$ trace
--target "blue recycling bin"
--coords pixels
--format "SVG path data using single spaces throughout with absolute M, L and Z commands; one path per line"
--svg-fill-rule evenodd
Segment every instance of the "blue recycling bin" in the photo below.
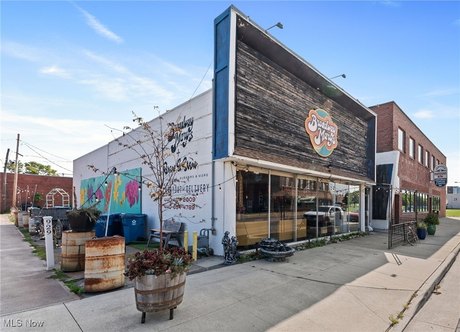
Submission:
M 118 235 L 123 236 L 123 229 L 121 221 L 121 214 L 117 213 L 118 214 L 110 214 L 109 220 L 108 224 L 107 235 L 108 236 Z M 96 221 L 96 225 L 95 229 L 96 237 L 105 237 L 105 231 L 107 218 L 107 214 L 104 214 L 99 216 L 98 220 Z
M 121 220 L 123 228 L 123 235 L 125 238 L 125 243 L 129 243 L 140 240 L 145 240 L 145 229 L 147 214 L 121 214 Z

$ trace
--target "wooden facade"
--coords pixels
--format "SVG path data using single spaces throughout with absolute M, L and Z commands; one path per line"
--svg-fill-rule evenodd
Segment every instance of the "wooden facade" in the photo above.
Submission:
M 371 112 L 363 112 L 362 108 L 354 107 L 354 103 L 346 102 L 342 91 L 332 84 L 312 86 L 316 78 L 309 79 L 307 65 L 290 53 L 269 39 L 238 15 L 237 23 L 235 107 L 235 140 L 234 155 L 248 157 L 315 171 L 367 181 L 374 181 L 374 152 L 375 118 Z M 310 109 L 322 109 L 328 112 L 338 127 L 338 146 L 329 157 L 325 158 L 317 154 L 310 143 L 310 139 L 305 129 L 305 121 Z

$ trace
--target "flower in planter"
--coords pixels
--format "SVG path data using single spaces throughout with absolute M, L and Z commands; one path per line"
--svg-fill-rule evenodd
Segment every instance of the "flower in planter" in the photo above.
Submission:
M 439 216 L 435 213 L 429 213 L 424 219 L 423 221 L 428 225 L 438 225 L 439 223 Z
M 71 229 L 76 232 L 84 232 L 92 230 L 101 213 L 95 206 L 90 206 L 92 207 L 75 209 L 67 211 L 66 214 Z
M 426 231 L 427 227 L 427 224 L 425 222 L 421 221 L 419 222 L 417 222 L 417 229 L 425 229 Z
M 172 277 L 187 271 L 191 265 L 192 261 L 191 255 L 186 253 L 183 248 L 174 247 L 174 248 L 165 249 L 145 250 L 144 251 L 135 253 L 133 257 L 129 258 L 127 268 L 125 274 L 130 280 L 147 275 L 154 275 L 158 276 L 163 274 L 170 273 Z

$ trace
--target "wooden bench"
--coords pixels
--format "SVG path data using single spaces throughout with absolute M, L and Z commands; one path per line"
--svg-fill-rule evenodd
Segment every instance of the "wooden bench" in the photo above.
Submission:
M 163 240 L 163 244 L 164 248 L 168 248 L 170 242 L 174 240 L 176 241 L 179 247 L 182 247 L 182 239 L 184 231 L 185 223 L 168 220 L 164 221 L 162 230 L 163 236 L 162 235 Z M 146 246 L 148 247 L 153 239 L 158 239 L 160 242 L 161 234 L 159 228 L 154 228 L 150 230 L 149 238 Z

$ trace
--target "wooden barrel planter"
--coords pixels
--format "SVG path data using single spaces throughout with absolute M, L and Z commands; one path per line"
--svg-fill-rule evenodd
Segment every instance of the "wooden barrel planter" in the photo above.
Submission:
M 125 283 L 125 241 L 124 237 L 117 236 L 88 240 L 85 245 L 85 270 L 84 274 L 85 280 L 84 284 L 85 292 L 100 292 L 123 287 Z
M 62 234 L 61 259 L 61 270 L 65 272 L 82 271 L 85 269 L 85 245 L 87 241 L 95 237 L 95 232 L 82 232 L 64 231 Z
M 182 302 L 185 288 L 186 274 L 185 272 L 172 277 L 171 274 L 163 274 L 158 276 L 152 275 L 147 275 L 135 278 L 135 297 L 137 310 L 142 311 L 142 316 L 141 323 L 145 323 L 146 312 L 154 312 L 169 309 L 170 311 L 170 315 L 169 320 L 173 319 L 174 309 Z

